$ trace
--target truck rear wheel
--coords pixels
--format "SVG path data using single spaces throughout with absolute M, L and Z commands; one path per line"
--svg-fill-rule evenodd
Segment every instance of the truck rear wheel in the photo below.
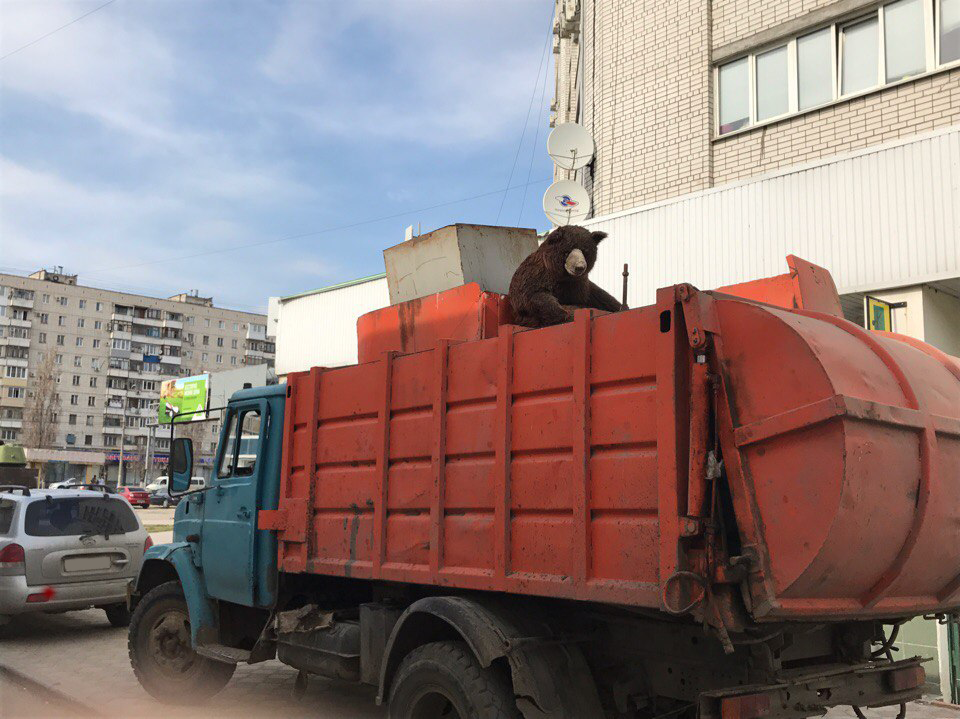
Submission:
M 427 644 L 416 649 L 404 658 L 392 683 L 389 702 L 389 719 L 435 719 L 440 716 L 446 719 L 514 719 L 520 717 L 508 678 L 494 667 L 483 669 L 464 642 L 444 641 Z
M 180 582 L 170 581 L 156 587 L 145 595 L 136 608 L 131 619 L 128 635 L 128 652 L 135 675 L 143 688 L 156 699 L 169 704 L 188 704 L 210 698 L 226 686 L 235 671 L 235 665 L 218 662 L 199 655 L 192 649 L 188 609 Z

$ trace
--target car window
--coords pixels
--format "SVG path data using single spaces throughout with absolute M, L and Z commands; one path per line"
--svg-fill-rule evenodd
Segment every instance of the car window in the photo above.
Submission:
M 0 534 L 8 534 L 10 530 L 16 506 L 16 502 L 9 499 L 0 499 Z
M 219 464 L 218 477 L 223 478 L 233 476 L 249 476 L 253 474 L 257 458 L 261 425 L 261 417 L 259 409 L 251 409 L 232 414 L 230 418 L 226 437 Z
M 68 536 L 88 534 L 120 534 L 137 531 L 139 527 L 136 517 L 127 503 L 119 499 L 99 497 L 75 497 L 49 498 L 32 502 L 26 508 L 24 524 L 26 534 L 33 536 Z

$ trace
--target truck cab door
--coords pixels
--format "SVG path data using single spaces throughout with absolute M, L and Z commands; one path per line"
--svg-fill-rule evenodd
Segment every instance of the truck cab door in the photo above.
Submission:
M 212 487 L 206 491 L 201 548 L 201 564 L 208 594 L 213 597 L 246 606 L 255 606 L 257 593 L 255 569 L 259 552 L 263 550 L 255 526 L 258 509 L 259 485 L 263 479 L 265 462 L 260 461 L 270 419 L 268 403 L 262 399 L 232 404 L 227 416 L 211 481 Z

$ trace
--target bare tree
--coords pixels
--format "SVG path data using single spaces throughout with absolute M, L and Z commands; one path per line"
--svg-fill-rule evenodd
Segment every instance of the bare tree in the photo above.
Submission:
M 55 353 L 49 350 L 44 355 L 30 383 L 24 415 L 24 432 L 23 443 L 25 447 L 33 449 L 52 448 L 56 437 L 57 416 L 60 406 L 60 399 L 57 391 L 60 371 L 55 359 Z M 41 472 L 41 479 L 46 482 L 47 465 L 44 465 Z

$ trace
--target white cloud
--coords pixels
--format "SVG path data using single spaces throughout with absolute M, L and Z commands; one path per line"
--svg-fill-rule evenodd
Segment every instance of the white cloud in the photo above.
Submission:
M 286 7 L 273 44 L 259 66 L 264 75 L 280 85 L 312 89 L 311 100 L 296 111 L 319 133 L 354 139 L 392 140 L 428 145 L 481 143 L 498 139 L 517 126 L 526 107 L 548 27 L 532 45 L 524 34 L 513 37 L 507 31 L 511 14 L 497 11 L 498 5 L 485 12 L 473 3 L 414 0 L 401 3 L 356 2 L 339 4 L 293 2 Z M 376 49 L 370 53 L 350 52 L 348 37 L 363 34 Z

